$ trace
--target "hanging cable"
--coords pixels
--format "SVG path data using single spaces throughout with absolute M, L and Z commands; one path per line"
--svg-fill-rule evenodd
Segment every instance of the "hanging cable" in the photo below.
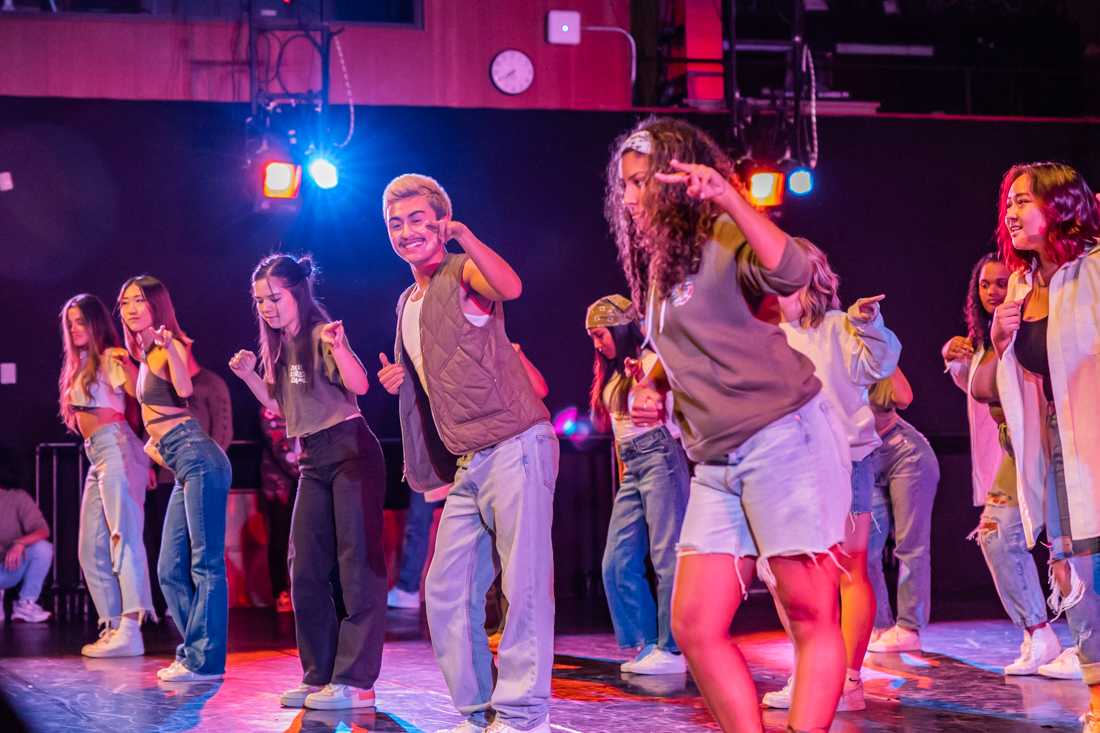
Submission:
M 819 150 L 817 126 L 816 93 L 816 84 L 815 69 L 810 48 L 807 44 L 803 49 L 802 67 L 803 71 L 808 71 L 810 78 L 810 117 L 811 145 L 807 162 L 811 170 L 817 166 Z
M 349 144 L 353 137 L 355 129 L 355 107 L 350 80 L 342 47 L 338 35 L 333 34 L 333 37 L 345 84 L 346 94 L 348 105 L 349 118 L 347 135 L 343 142 L 335 145 L 336 148 L 343 148 Z

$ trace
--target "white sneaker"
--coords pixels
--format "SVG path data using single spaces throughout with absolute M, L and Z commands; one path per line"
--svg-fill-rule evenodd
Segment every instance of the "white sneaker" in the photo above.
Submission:
M 496 720 L 484 729 L 484 733 L 551 733 L 551 729 L 549 723 L 549 717 L 541 723 L 532 729 L 522 730 L 506 724 L 503 720 Z
M 305 696 L 303 703 L 305 708 L 320 710 L 333 710 L 375 707 L 375 694 L 373 689 L 364 689 L 348 685 L 330 683 L 320 690 Z
M 865 709 L 866 705 L 863 692 L 862 680 L 856 680 L 846 679 L 843 690 L 836 709 L 837 712 L 861 711 Z
M 421 605 L 420 596 L 419 592 L 412 592 L 404 591 L 395 585 L 387 594 L 387 606 L 391 608 L 408 609 L 419 609 Z
M 1039 675 L 1050 678 L 1066 680 L 1082 680 L 1081 668 L 1076 646 L 1064 648 L 1060 655 L 1049 663 L 1040 666 L 1037 670 Z
M 845 679 L 843 690 L 836 709 L 837 712 L 843 712 L 864 710 L 866 706 L 863 693 L 862 681 L 856 681 Z M 761 700 L 764 707 L 778 709 L 789 709 L 791 704 L 791 698 L 794 679 L 793 675 L 787 679 L 786 685 L 780 690 L 766 693 Z
M 195 672 L 189 669 L 178 660 L 175 660 L 169 667 L 163 668 L 157 671 L 157 677 L 164 682 L 196 682 L 221 680 L 225 674 L 203 674 Z
M 125 632 L 107 627 L 101 631 L 99 638 L 96 642 L 84 645 L 81 650 L 81 654 L 88 657 L 99 658 L 131 657 L 144 655 L 143 639 L 140 633 Z
M 41 623 L 46 621 L 50 618 L 51 614 L 40 606 L 35 600 L 15 600 L 11 617 L 12 621 L 21 621 L 31 623 Z
M 436 733 L 483 733 L 486 729 L 466 720 L 450 728 L 437 730 Z
M 634 658 L 620 664 L 620 670 L 623 672 L 633 672 L 635 664 L 636 665 L 651 653 L 656 650 L 656 645 L 650 644 L 642 647 L 641 649 Z
M 686 660 L 682 654 L 675 654 L 659 648 L 655 649 L 641 659 L 633 663 L 628 671 L 634 674 L 653 675 L 682 674 L 687 671 Z
M 300 708 L 304 706 L 305 698 L 312 693 L 320 691 L 323 687 L 316 685 L 311 685 L 302 683 L 293 688 L 285 691 L 280 695 L 280 702 L 283 707 L 294 708 Z
M 791 702 L 791 697 L 794 678 L 793 675 L 788 678 L 784 687 L 777 691 L 765 693 L 762 699 L 762 705 L 767 708 L 784 709 L 789 709 Z
M 919 633 L 896 625 L 884 631 L 868 645 L 868 651 L 875 653 L 892 653 L 914 651 L 921 651 L 921 646 Z
M 1004 668 L 1004 675 L 1029 675 L 1036 674 L 1040 666 L 1046 665 L 1058 657 L 1061 650 L 1060 644 L 1055 634 L 1048 624 L 1029 634 L 1025 630 L 1025 638 L 1020 648 L 1020 654 L 1018 658 Z

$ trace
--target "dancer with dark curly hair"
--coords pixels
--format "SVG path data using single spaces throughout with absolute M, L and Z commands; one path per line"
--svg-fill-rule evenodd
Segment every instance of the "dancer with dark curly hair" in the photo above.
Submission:
M 843 426 L 823 396 L 812 362 L 791 348 L 780 327 L 755 319 L 739 284 L 739 274 L 750 265 L 758 266 L 754 289 L 790 296 L 808 283 L 812 268 L 806 255 L 780 228 L 754 209 L 730 181 L 731 164 L 711 138 L 689 123 L 651 118 L 618 138 L 609 164 L 605 209 L 635 303 L 643 305 L 648 343 L 658 355 L 675 400 L 675 413 L 688 455 L 696 464 L 679 545 L 672 613 L 673 634 L 713 715 L 725 731 L 763 731 L 758 697 L 745 660 L 730 634 L 730 625 L 757 570 L 774 577 L 778 598 L 791 621 L 797 664 L 788 725 L 795 731 L 826 731 L 832 720 L 843 685 L 845 653 L 838 622 L 838 572 L 834 554 L 842 540 L 851 497 L 848 447 Z M 635 400 L 631 414 L 635 420 L 657 419 L 661 407 L 652 400 Z

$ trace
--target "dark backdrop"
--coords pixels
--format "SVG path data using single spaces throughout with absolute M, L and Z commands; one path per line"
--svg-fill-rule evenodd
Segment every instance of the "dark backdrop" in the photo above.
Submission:
M 243 159 L 243 105 L 0 98 L 0 171 L 12 172 L 15 190 L 0 194 L 0 362 L 17 362 L 19 382 L 0 387 L 0 448 L 26 485 L 35 443 L 66 438 L 56 416 L 56 380 L 60 357 L 57 311 L 68 296 L 89 290 L 112 304 L 124 278 L 150 271 L 167 282 L 200 361 L 225 376 L 233 393 L 237 437 L 257 437 L 254 400 L 224 365 L 235 349 L 253 346 L 257 334 L 248 294 L 249 274 L 259 258 L 275 249 L 313 252 L 323 269 L 319 291 L 372 373 L 380 350 L 392 350 L 395 299 L 411 279 L 407 268 L 390 250 L 380 211 L 381 190 L 394 175 L 409 171 L 429 172 L 448 187 L 457 217 L 504 255 L 524 278 L 524 297 L 507 307 L 509 331 L 549 379 L 551 410 L 585 403 L 592 351 L 583 329 L 584 309 L 595 297 L 625 288 L 602 215 L 603 173 L 610 141 L 639 116 L 627 113 L 379 108 L 359 108 L 354 139 L 340 154 L 341 184 L 323 196 L 311 196 L 297 217 L 254 214 Z M 962 331 L 960 310 L 970 266 L 990 245 L 999 176 L 1014 161 L 1057 158 L 1074 164 L 1094 181 L 1100 170 L 1090 153 L 1100 128 L 1088 124 L 891 118 L 821 118 L 821 158 L 814 195 L 786 205 L 781 224 L 825 247 L 842 279 L 842 299 L 883 292 L 885 317 L 905 345 L 901 361 L 917 396 L 906 417 L 932 438 L 945 465 L 936 520 L 943 579 L 989 584 L 974 550 L 960 541 L 977 519 L 969 505 L 968 464 L 959 451 L 966 428 L 963 398 L 943 374 L 938 352 L 943 340 Z M 398 436 L 395 402 L 376 385 L 360 403 L 380 437 Z M 722 137 L 726 120 L 714 114 L 693 119 Z M 979 564 L 957 568 L 956 550 Z

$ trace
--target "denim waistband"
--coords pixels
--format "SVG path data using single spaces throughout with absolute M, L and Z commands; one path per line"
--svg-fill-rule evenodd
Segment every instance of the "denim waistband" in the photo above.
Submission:
M 674 440 L 670 432 L 666 426 L 660 426 L 619 445 L 619 454 L 622 459 L 626 460 L 635 455 L 644 452 L 660 445 L 665 445 Z
M 161 453 L 181 443 L 190 438 L 201 437 L 208 438 L 196 419 L 189 418 L 174 427 L 159 440 L 158 447 Z
M 136 435 L 133 432 L 128 423 L 124 421 L 119 421 L 106 424 L 101 426 L 82 442 L 86 452 L 93 450 L 96 444 L 114 435 L 119 435 L 124 439 L 132 438 L 137 441 Z

